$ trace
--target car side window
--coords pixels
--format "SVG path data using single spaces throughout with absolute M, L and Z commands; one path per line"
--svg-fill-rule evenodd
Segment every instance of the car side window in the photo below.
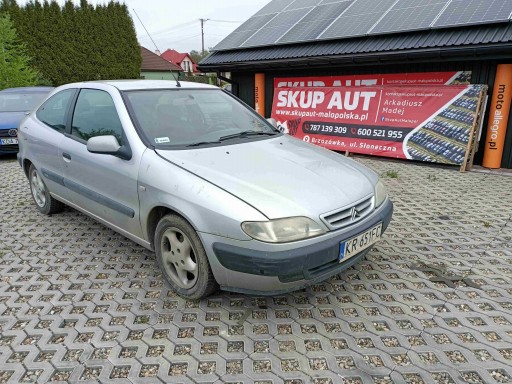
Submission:
M 66 123 L 70 104 L 76 91 L 75 89 L 68 89 L 57 93 L 48 99 L 36 112 L 36 117 L 41 121 L 52 128 L 60 132 L 64 132 L 66 129 Z
M 101 90 L 89 89 L 82 89 L 79 94 L 73 114 L 72 125 L 72 135 L 82 140 L 87 141 L 90 137 L 109 135 L 115 136 L 121 146 L 123 145 L 123 128 L 112 98 L 109 93 Z

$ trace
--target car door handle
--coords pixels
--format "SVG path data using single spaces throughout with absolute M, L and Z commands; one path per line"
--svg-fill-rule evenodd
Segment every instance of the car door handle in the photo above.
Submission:
M 71 159 L 71 155 L 67 153 L 63 152 L 62 154 L 62 158 L 63 157 L 65 161 L 70 161 Z

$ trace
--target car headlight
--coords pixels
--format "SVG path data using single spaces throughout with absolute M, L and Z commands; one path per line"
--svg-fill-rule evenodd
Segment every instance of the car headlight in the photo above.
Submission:
M 386 199 L 387 195 L 387 191 L 383 183 L 379 180 L 376 185 L 375 188 L 375 207 L 377 207 L 381 205 Z
M 314 221 L 306 217 L 293 217 L 289 218 L 278 219 L 262 222 L 243 222 L 242 227 L 243 231 L 252 238 L 265 242 L 276 243 L 284 243 L 314 237 L 322 234 L 325 232 L 323 228 Z

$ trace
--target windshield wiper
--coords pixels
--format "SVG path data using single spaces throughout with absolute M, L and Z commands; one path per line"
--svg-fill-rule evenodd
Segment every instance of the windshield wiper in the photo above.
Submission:
M 216 141 L 203 141 L 186 145 L 186 147 L 195 147 L 205 145 L 214 144 L 218 144 L 222 142 L 223 141 L 235 138 L 244 137 L 263 135 L 268 136 L 272 136 L 278 134 L 278 132 L 265 132 L 249 130 L 248 131 L 244 131 L 234 134 L 222 136 Z
M 234 138 L 246 137 L 253 136 L 263 135 L 268 136 L 272 136 L 278 134 L 277 132 L 264 132 L 260 131 L 246 130 L 248 131 L 244 131 L 234 134 L 222 136 L 218 139 L 221 141 L 228 140 Z
M 218 144 L 222 142 L 220 141 L 201 141 L 203 142 L 198 142 L 187 145 L 185 146 L 188 147 L 193 147 L 212 144 Z

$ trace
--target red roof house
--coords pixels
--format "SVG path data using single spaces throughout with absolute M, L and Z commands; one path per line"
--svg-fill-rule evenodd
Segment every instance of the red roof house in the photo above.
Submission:
M 171 49 L 167 49 L 166 51 L 161 54 L 161 57 L 170 62 L 176 65 L 181 67 L 185 72 L 190 72 L 196 74 L 200 73 L 197 68 L 196 64 L 188 53 L 180 53 L 175 50 Z

